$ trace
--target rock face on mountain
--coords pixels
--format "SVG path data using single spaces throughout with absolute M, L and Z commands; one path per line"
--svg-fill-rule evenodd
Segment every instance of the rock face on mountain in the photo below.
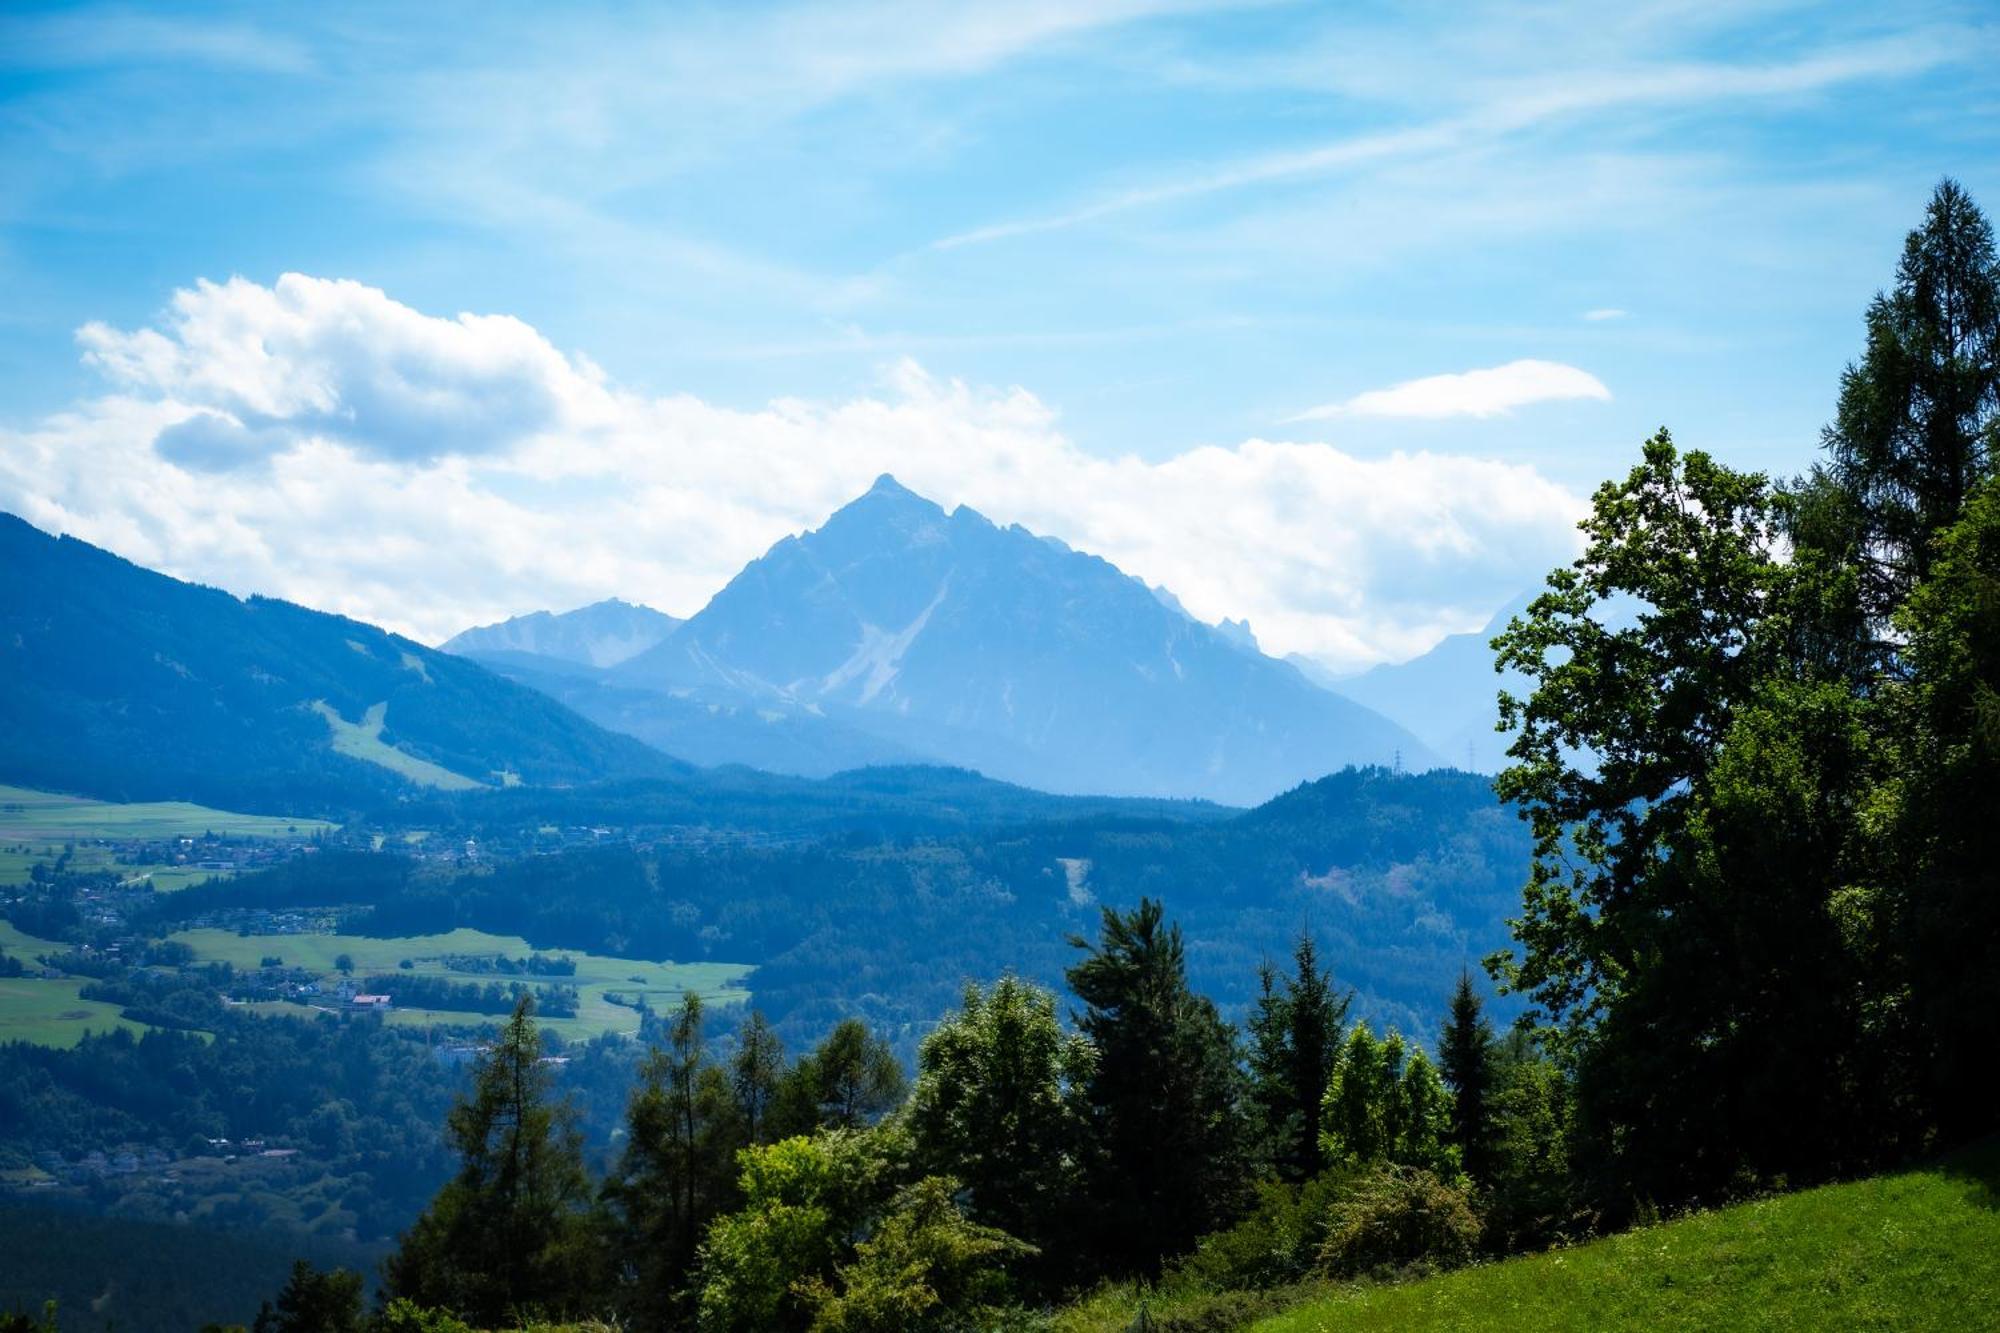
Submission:
M 677 617 L 614 598 L 562 613 L 538 611 L 494 624 L 465 630 L 440 646 L 446 652 L 476 657 L 505 653 L 518 653 L 599 668 L 613 667 L 660 643 L 682 623 Z
M 613 685 L 815 715 L 925 756 L 1052 791 L 1205 797 L 1246 805 L 1350 763 L 1427 767 L 1434 759 L 1413 735 L 1368 709 L 1318 688 L 1289 666 L 1246 647 L 1243 636 L 1200 623 L 1106 561 L 1016 527 L 999 527 L 969 508 L 947 512 L 886 476 L 815 531 L 785 539 L 744 569 L 698 614 L 661 642 L 604 674 Z
M 242 598 L 152 572 L 74 538 L 52 536 L 9 514 L 0 516 L 0 753 L 0 782 L 117 799 L 191 799 L 225 807 L 303 813 L 351 809 L 408 793 L 685 774 L 688 766 L 625 736 L 602 729 L 551 699 L 466 661 L 356 621 L 265 598 Z

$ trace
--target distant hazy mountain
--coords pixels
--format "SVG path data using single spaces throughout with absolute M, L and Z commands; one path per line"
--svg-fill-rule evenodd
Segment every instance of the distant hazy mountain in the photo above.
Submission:
M 185 798 L 238 808 L 306 811 L 345 807 L 401 792 L 682 774 L 684 765 L 626 736 L 611 734 L 537 691 L 500 678 L 482 667 L 359 622 L 260 597 L 246 600 L 149 571 L 74 538 L 51 536 L 8 514 L 0 516 L 0 782 L 121 799 Z
M 1481 631 L 1448 636 L 1426 653 L 1406 662 L 1380 666 L 1353 677 L 1335 677 L 1313 663 L 1300 664 L 1320 685 L 1395 720 L 1414 733 L 1449 766 L 1496 773 L 1505 763 L 1507 737 L 1493 730 L 1498 720 L 1497 696 L 1503 687 L 1522 694 L 1526 683 L 1518 674 L 1496 674 L 1490 641 L 1531 601 L 1534 594 L 1525 594 L 1498 611 Z
M 601 726 L 633 737 L 688 762 L 708 767 L 739 764 L 773 773 L 815 778 L 869 766 L 936 762 L 936 758 L 825 715 L 822 711 L 788 700 L 748 696 L 726 689 L 664 691 L 613 682 L 604 671 L 559 659 L 515 652 L 473 653 L 467 655 L 499 674 L 548 694 Z
M 1247 628 L 1229 633 L 1195 621 L 1107 562 L 1016 527 L 1000 528 L 967 507 L 949 514 L 886 476 L 814 532 L 783 540 L 746 568 L 700 612 L 663 641 L 605 674 L 615 684 L 823 717 L 920 754 L 1047 790 L 1203 797 L 1248 804 L 1350 763 L 1427 767 L 1434 758 L 1413 735 L 1372 711 L 1311 685 L 1293 667 L 1245 647 Z
M 443 644 L 442 649 L 465 657 L 497 653 L 517 653 L 604 668 L 615 666 L 658 644 L 682 623 L 679 619 L 653 609 L 612 598 L 564 613 L 538 611 L 494 624 L 465 630 Z

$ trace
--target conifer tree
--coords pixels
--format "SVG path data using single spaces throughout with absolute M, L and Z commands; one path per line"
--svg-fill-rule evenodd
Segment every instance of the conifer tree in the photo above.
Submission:
M 1311 934 L 1302 930 L 1294 949 L 1292 974 L 1281 981 L 1268 963 L 1260 968 L 1260 995 L 1250 1018 L 1250 1102 L 1257 1115 L 1261 1150 L 1281 1179 L 1297 1183 L 1316 1175 L 1324 1164 L 1320 1151 L 1319 1108 L 1330 1079 L 1351 994 L 1336 993 L 1330 971 L 1320 968 Z
M 1449 1004 L 1449 1016 L 1439 1043 L 1439 1073 L 1452 1094 L 1449 1140 L 1458 1150 L 1464 1170 L 1480 1185 L 1490 1183 L 1492 1172 L 1493 1130 L 1490 1104 L 1494 1079 L 1493 1033 L 1469 972 L 1462 972 Z
M 1847 497 L 1855 525 L 1853 548 L 1864 573 L 1864 597 L 1878 627 L 1886 631 L 1888 616 L 1931 570 L 1936 533 L 1956 520 L 1968 495 L 2000 459 L 2000 268 L 1990 224 L 1963 187 L 1947 178 L 1933 191 L 1922 225 L 1908 235 L 1892 289 L 1875 297 L 1866 314 L 1866 351 L 1843 375 L 1836 417 L 1822 435 L 1828 458 L 1821 475 Z
M 734 1200 L 734 1152 L 745 1140 L 736 1102 L 723 1071 L 705 1058 L 702 1003 L 697 993 L 686 992 L 668 1027 L 668 1046 L 649 1052 L 627 1113 L 628 1140 L 615 1177 L 606 1185 L 606 1197 L 621 1222 L 619 1231 L 631 1291 L 627 1306 L 639 1327 L 671 1327 L 681 1309 L 685 1284 L 704 1227 Z
M 771 1107 L 784 1074 L 784 1044 L 761 1011 L 753 1010 L 738 1035 L 736 1050 L 730 1062 L 730 1078 L 747 1141 L 753 1143 L 770 1142 L 768 1121 Z
M 1114 1271 L 1157 1273 L 1164 1256 L 1182 1252 L 1233 1210 L 1245 1186 L 1238 1060 L 1234 1030 L 1220 1019 L 1212 1002 L 1189 991 L 1185 976 L 1185 948 L 1180 929 L 1165 925 L 1160 904 L 1146 898 L 1130 913 L 1104 908 L 1099 942 L 1071 941 L 1088 955 L 1065 974 L 1071 989 L 1086 1005 L 1077 1023 L 1098 1054 L 1088 1085 L 1091 1148 L 1088 1187 L 1106 1260 Z
M 461 1161 L 460 1169 L 403 1237 L 399 1250 L 384 1264 L 386 1294 L 490 1324 L 527 1313 L 554 1316 L 584 1309 L 601 1296 L 604 1278 L 588 1215 L 591 1195 L 573 1110 L 553 1100 L 530 995 L 523 995 L 495 1045 L 474 1067 L 472 1092 L 459 1100 L 447 1118 L 447 1133 Z

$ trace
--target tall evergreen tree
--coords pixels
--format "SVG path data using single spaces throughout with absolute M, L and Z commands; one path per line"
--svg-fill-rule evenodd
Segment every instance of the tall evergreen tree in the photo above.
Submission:
M 731 1084 L 743 1123 L 745 1136 L 750 1143 L 769 1142 L 769 1113 L 784 1074 L 784 1044 L 761 1011 L 753 1010 L 742 1026 L 730 1064 Z
M 1457 1147 L 1464 1170 L 1482 1186 L 1492 1182 L 1494 1135 L 1491 1110 L 1495 1065 L 1493 1032 L 1469 973 L 1463 971 L 1449 1003 L 1449 1015 L 1439 1043 L 1439 1073 L 1452 1094 L 1449 1140 Z
M 1257 1117 L 1261 1151 L 1281 1179 L 1296 1183 L 1315 1176 L 1324 1167 L 1320 1145 L 1319 1108 L 1332 1073 L 1351 994 L 1336 993 L 1330 971 L 1320 967 L 1311 933 L 1302 930 L 1294 949 L 1292 975 L 1281 980 L 1267 962 L 1260 970 L 1260 995 L 1249 1021 L 1250 1103 Z
M 1070 942 L 1088 954 L 1065 974 L 1070 988 L 1086 1006 L 1077 1023 L 1098 1054 L 1088 1085 L 1091 1151 L 1087 1178 L 1106 1261 L 1114 1271 L 1157 1273 L 1164 1257 L 1187 1250 L 1197 1238 L 1233 1211 L 1246 1185 L 1236 1037 L 1210 1001 L 1191 992 L 1185 981 L 1185 945 L 1179 927 L 1165 925 L 1160 904 L 1144 898 L 1133 912 L 1104 908 L 1099 941 L 1094 945 L 1078 937 Z
M 604 1276 L 590 1222 L 591 1191 L 572 1109 L 552 1099 L 531 997 L 523 995 L 495 1045 L 474 1067 L 472 1091 L 452 1107 L 446 1131 L 461 1160 L 460 1170 L 407 1232 L 384 1268 L 386 1294 L 450 1311 L 475 1322 L 491 1324 L 529 1314 L 557 1315 L 586 1309 L 603 1294 Z
M 630 1290 L 627 1308 L 639 1328 L 671 1327 L 683 1311 L 684 1289 L 704 1227 L 734 1201 L 735 1151 L 745 1140 L 735 1098 L 723 1071 L 705 1058 L 702 1003 L 697 993 L 686 992 L 668 1027 L 668 1045 L 649 1052 L 628 1110 L 626 1146 L 616 1173 L 604 1192 L 621 1223 L 619 1230 Z
M 1935 534 L 1956 520 L 1967 496 L 2000 459 L 2000 267 L 1989 222 L 1962 187 L 1948 178 L 1935 187 L 1922 225 L 1908 235 L 1892 290 L 1877 295 L 1866 313 L 1866 351 L 1843 375 L 1836 417 L 1823 434 L 1827 476 L 1850 501 L 1867 604 L 1879 629 L 1932 567 Z

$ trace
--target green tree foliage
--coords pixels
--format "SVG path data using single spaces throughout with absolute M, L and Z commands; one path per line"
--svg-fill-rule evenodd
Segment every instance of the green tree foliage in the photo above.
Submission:
M 1459 1172 L 1458 1154 L 1450 1139 L 1452 1098 L 1422 1047 L 1411 1049 L 1397 1032 L 1378 1041 L 1366 1023 L 1356 1023 L 1350 1031 L 1321 1102 L 1320 1149 L 1329 1163 L 1352 1170 L 1390 1163 L 1418 1167 L 1451 1176 Z
M 1320 1152 L 1319 1109 L 1335 1063 L 1352 994 L 1336 992 L 1330 971 L 1320 967 L 1312 934 L 1302 930 L 1294 948 L 1292 975 L 1281 979 L 1268 963 L 1259 968 L 1260 992 L 1248 1023 L 1249 1100 L 1261 1136 L 1260 1154 L 1283 1180 L 1296 1183 L 1316 1175 L 1324 1164 Z
M 1006 1269 L 1009 1262 L 1031 1252 L 1031 1248 L 1000 1230 L 968 1220 L 955 1199 L 956 1181 L 928 1175 L 902 1191 L 869 1238 L 859 1243 L 853 1261 L 839 1266 L 834 1284 L 815 1277 L 805 1284 L 801 1295 L 813 1306 L 810 1328 L 817 1333 L 924 1333 L 991 1327 L 1007 1294 Z
M 1457 1148 L 1462 1167 L 1474 1181 L 1484 1186 L 1492 1181 L 1494 1138 L 1491 1103 L 1494 1079 L 1494 1036 L 1469 973 L 1462 973 L 1449 1002 L 1448 1018 L 1439 1043 L 1439 1072 L 1451 1095 L 1450 1143 Z
M 731 1085 L 743 1123 L 744 1134 L 749 1143 L 770 1142 L 770 1113 L 785 1071 L 784 1044 L 761 1010 L 753 1010 L 738 1032 L 736 1048 L 729 1065 Z
M 605 1195 L 620 1220 L 618 1233 L 631 1292 L 628 1307 L 637 1327 L 670 1327 L 680 1311 L 682 1292 L 706 1224 L 734 1201 L 733 1156 L 745 1140 L 744 1121 L 725 1072 L 707 1059 L 702 1034 L 702 1002 L 695 992 L 687 992 L 669 1027 L 667 1048 L 653 1050 L 640 1068 L 639 1085 L 628 1110 L 626 1146 L 615 1177 L 606 1184 Z
M 488 1324 L 525 1314 L 560 1314 L 589 1307 L 607 1283 L 593 1240 L 590 1210 L 591 1191 L 571 1110 L 552 1101 L 530 999 L 524 996 L 496 1043 L 476 1065 L 473 1090 L 452 1107 L 446 1131 L 462 1162 L 459 1171 L 405 1235 L 399 1249 L 384 1265 L 386 1293 Z
M 1318 1264 L 1333 1276 L 1351 1276 L 1421 1263 L 1447 1269 L 1469 1260 L 1481 1235 L 1481 1224 L 1466 1191 L 1421 1168 L 1382 1164 L 1356 1180 L 1330 1208 Z
M 1529 817 L 1537 847 L 1517 932 L 1522 957 L 1497 964 L 1506 983 L 1529 992 L 1562 1027 L 1555 1053 L 1576 1071 L 1575 1165 L 1607 1208 L 1850 1172 L 1994 1122 L 1980 1051 L 1993 1045 L 1992 774 L 1981 701 L 1993 678 L 1992 577 L 1983 498 L 2000 423 L 2000 278 L 1990 228 L 1964 191 L 1947 180 L 1907 242 L 1895 285 L 1869 308 L 1866 354 L 1845 375 L 1823 467 L 1783 492 L 1655 436 L 1629 478 L 1600 488 L 1584 526 L 1586 553 L 1496 641 L 1501 663 L 1534 682 L 1528 700 L 1503 698 L 1503 720 L 1518 732 L 1498 789 Z
M 1571 1197 L 1570 1141 L 1573 1121 L 1571 1083 L 1559 1066 L 1540 1052 L 1533 1036 L 1518 1029 L 1497 1045 L 1491 1110 L 1493 1131 L 1490 1174 L 1484 1182 L 1489 1242 L 1494 1250 L 1511 1251 L 1545 1244 L 1578 1230 Z
M 1323 1099 L 1322 1121 L 1322 1152 L 1327 1162 L 1345 1165 L 1365 1164 L 1383 1160 L 1389 1152 L 1394 1079 L 1388 1068 L 1386 1049 L 1365 1023 L 1356 1023 L 1348 1034 Z
M 1094 1051 L 1087 1040 L 1062 1028 L 1051 992 L 1009 975 L 987 990 L 968 985 L 960 1012 L 947 1017 L 920 1045 L 917 1077 L 906 1115 L 920 1169 L 963 1182 L 972 1218 L 1049 1250 L 1055 1241 L 1076 1239 L 1071 1232 L 1082 1184 L 1081 1163 L 1088 1114 L 1081 1098 L 1094 1068 Z
M 1840 882 L 1868 748 L 1856 696 L 1802 643 L 1829 595 L 1819 567 L 1779 560 L 1776 507 L 1764 478 L 1734 472 L 1698 452 L 1682 455 L 1663 431 L 1645 444 L 1643 462 L 1622 482 L 1601 487 L 1583 527 L 1587 550 L 1496 642 L 1502 663 L 1536 682 L 1529 700 L 1502 696 L 1503 719 L 1518 731 L 1497 790 L 1526 811 L 1537 843 L 1517 932 L 1524 954 L 1500 973 L 1564 1026 L 1565 1053 L 1576 1061 L 1604 1194 L 1631 1198 L 1725 1189 L 1748 1174 L 1810 1174 L 1864 1151 L 1875 1127 L 1855 1001 L 1857 969 L 1828 905 Z M 1615 629 L 1609 612 L 1622 604 L 1638 611 Z
M 772 1136 L 794 1135 L 818 1128 L 858 1129 L 872 1123 L 901 1103 L 908 1087 L 903 1068 L 888 1043 L 856 1018 L 841 1019 L 815 1049 L 800 1059 L 780 1080 L 768 1111 L 767 1133 Z
M 1932 569 L 1936 533 L 1956 521 L 1967 497 L 2000 458 L 2000 273 L 1991 226 L 1964 188 L 1948 178 L 1934 190 L 1922 225 L 1908 235 L 1892 289 L 1877 296 L 1867 310 L 1865 354 L 1843 374 L 1838 410 L 1822 439 L 1828 456 L 1820 476 L 1849 501 L 1852 549 L 1863 570 L 1867 605 L 1881 627 Z
M 1160 904 L 1146 898 L 1130 913 L 1104 908 L 1098 944 L 1072 939 L 1088 955 L 1066 974 L 1072 990 L 1086 1005 L 1078 1025 L 1098 1053 L 1087 1091 L 1091 1112 L 1087 1187 L 1104 1263 L 1114 1271 L 1156 1272 L 1163 1257 L 1188 1250 L 1201 1234 L 1232 1214 L 1245 1186 L 1245 1143 L 1235 1034 L 1207 999 L 1190 992 L 1185 975 L 1185 947 L 1179 927 L 1165 925 Z
M 1915 590 L 1895 620 L 1906 641 L 1913 679 L 1890 696 L 1904 725 L 1895 745 L 1895 777 L 1883 784 L 1881 805 L 1893 829 L 1889 885 L 1867 920 L 1880 920 L 1892 942 L 1893 968 L 1885 1002 L 1906 1000 L 1918 1034 L 1912 1059 L 1926 1103 L 1936 1107 L 1944 1134 L 1962 1140 L 1992 1126 L 1999 1093 L 1992 1056 L 2000 1047 L 2000 967 L 1994 963 L 2000 920 L 1995 867 L 2000 865 L 2000 481 L 1987 481 L 1973 493 L 1960 520 L 1940 536 L 1931 578 Z
M 713 1221 L 701 1249 L 697 1320 L 703 1329 L 753 1333 L 808 1327 L 816 1304 L 810 1295 L 834 1279 L 838 1265 L 848 1260 L 869 1216 L 893 1181 L 897 1166 L 892 1138 L 880 1132 L 830 1129 L 740 1151 L 742 1207 Z
M 254 1333 L 362 1333 L 365 1326 L 363 1304 L 363 1275 L 340 1268 L 324 1273 L 302 1259 L 295 1263 L 287 1281 L 274 1302 L 265 1302 L 254 1323 Z

